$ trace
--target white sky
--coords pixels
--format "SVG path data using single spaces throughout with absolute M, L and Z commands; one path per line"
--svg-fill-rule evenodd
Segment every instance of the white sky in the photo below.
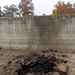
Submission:
M 34 4 L 35 14 L 40 15 L 44 14 L 44 13 L 48 15 L 50 15 L 52 13 L 52 10 L 54 9 L 54 6 L 59 0 L 32 0 Z M 0 5 L 1 7 L 6 5 L 11 5 L 12 4 L 18 5 L 21 0 L 0 0 Z M 75 3 L 75 0 L 62 0 L 62 1 L 64 1 L 64 2 L 71 2 L 72 4 Z M 60 1 L 61 1 L 61 0 Z

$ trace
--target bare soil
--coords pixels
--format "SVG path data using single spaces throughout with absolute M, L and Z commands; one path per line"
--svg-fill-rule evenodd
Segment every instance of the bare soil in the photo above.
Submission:
M 67 64 L 69 67 L 69 74 L 67 75 L 75 75 L 75 53 L 73 52 L 61 52 L 56 50 L 52 51 L 54 50 L 45 50 L 41 51 L 37 50 L 39 51 L 27 50 L 0 50 L 0 75 L 5 75 L 4 71 L 5 67 L 6 64 L 7 66 L 8 68 L 8 65 L 7 64 L 10 63 L 8 64 L 13 63 L 17 60 L 21 58 L 27 57 L 28 56 L 32 54 L 33 53 L 44 54 L 46 56 L 53 55 L 57 57 L 58 58 L 63 59 L 69 62 Z

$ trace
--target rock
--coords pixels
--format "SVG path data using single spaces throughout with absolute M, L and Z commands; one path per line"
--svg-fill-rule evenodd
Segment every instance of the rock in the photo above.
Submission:
M 71 59 L 75 59 L 75 55 L 73 55 L 72 54 Z
M 24 65 L 24 59 L 20 59 L 19 63 L 23 65 Z
M 55 72 L 51 75 L 61 75 L 57 72 Z
M 8 62 L 9 66 L 12 62 L 10 59 Z
M 28 75 L 33 75 L 35 74 L 29 73 L 25 74 Z
M 55 62 L 57 60 L 55 56 L 52 56 L 50 59 L 50 61 L 54 61 Z
M 67 55 L 60 55 L 63 57 L 70 57 Z
M 63 63 L 57 65 L 57 69 L 60 71 L 65 72 L 67 71 L 67 66 Z

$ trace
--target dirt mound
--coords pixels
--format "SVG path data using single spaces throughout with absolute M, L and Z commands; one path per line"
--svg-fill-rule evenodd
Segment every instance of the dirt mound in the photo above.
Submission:
M 12 63 L 10 60 L 6 66 L 4 66 L 4 69 L 5 75 L 68 75 L 69 69 L 69 67 L 65 64 L 68 62 L 62 59 L 57 58 L 55 55 L 51 55 L 47 56 L 40 54 L 34 53 L 30 53 L 30 55 L 23 58 L 17 58 L 19 59 Z

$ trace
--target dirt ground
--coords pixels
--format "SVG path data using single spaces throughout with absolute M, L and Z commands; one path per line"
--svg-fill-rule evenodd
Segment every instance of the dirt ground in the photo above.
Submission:
M 29 52 L 31 51 L 18 50 L 0 50 L 0 75 L 4 74 L 2 73 L 3 71 L 3 66 L 7 64 L 8 61 L 12 61 L 13 63 L 13 59 L 18 56 L 23 55 L 29 55 Z
M 75 75 L 75 53 L 73 52 L 66 52 L 52 51 L 48 51 L 50 50 L 44 51 L 37 51 L 23 50 L 0 50 L 0 75 L 4 75 L 3 70 L 3 66 L 7 64 L 9 61 L 13 62 L 18 58 L 23 58 L 21 57 L 30 55 L 31 52 L 36 52 L 40 54 L 45 54 L 47 56 L 51 54 L 52 54 L 58 57 L 68 61 L 67 66 L 68 64 L 70 68 L 70 72 L 69 75 Z

